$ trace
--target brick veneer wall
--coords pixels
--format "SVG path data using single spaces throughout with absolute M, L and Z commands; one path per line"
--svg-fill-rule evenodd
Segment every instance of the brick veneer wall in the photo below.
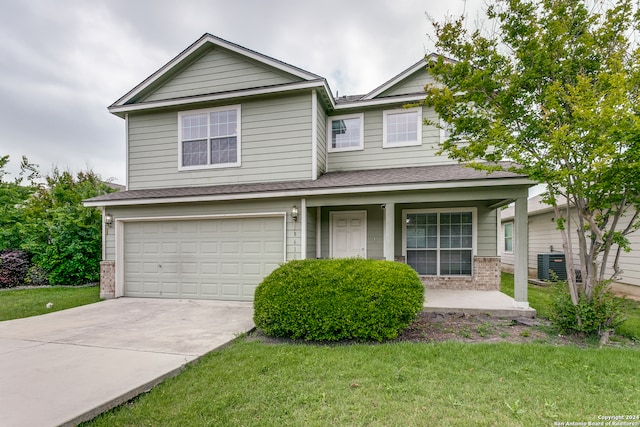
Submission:
M 110 261 L 100 261 L 100 298 L 105 299 L 110 299 L 115 298 L 115 261 Z
M 474 256 L 473 272 L 473 276 L 421 276 L 422 281 L 427 289 L 443 289 L 466 290 L 500 290 L 500 257 L 484 257 Z

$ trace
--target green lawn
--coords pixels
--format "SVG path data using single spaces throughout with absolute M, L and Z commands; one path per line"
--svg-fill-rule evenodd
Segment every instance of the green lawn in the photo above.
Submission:
M 89 287 L 54 287 L 0 291 L 0 321 L 34 316 L 96 302 L 100 300 L 99 293 L 100 293 L 99 286 L 93 286 Z M 45 307 L 49 302 L 53 303 L 52 309 Z
M 597 421 L 597 415 L 618 414 L 637 414 L 640 397 L 638 351 L 627 349 L 584 349 L 574 346 L 558 347 L 540 344 L 465 344 L 452 342 L 437 344 L 396 343 L 375 345 L 330 346 L 267 344 L 239 338 L 227 348 L 211 353 L 176 377 L 135 400 L 93 420 L 87 426 L 415 426 L 550 426 L 555 422 L 578 421 Z
M 251 337 L 240 337 L 227 347 L 209 354 L 188 368 L 180 375 L 165 382 L 146 394 L 89 422 L 84 426 L 328 426 L 551 426 L 555 423 L 596 423 L 599 415 L 638 415 L 640 396 L 638 350 L 629 348 L 588 348 L 542 344 L 467 344 L 450 342 L 434 344 L 401 343 L 318 346 L 262 343 Z M 530 303 L 543 316 L 547 315 L 551 289 L 529 286 Z M 627 301 L 628 331 L 631 336 L 638 336 L 638 303 Z M 513 294 L 513 275 L 503 275 L 503 292 Z
M 621 326 L 616 329 L 616 333 L 635 340 L 640 340 L 640 302 L 623 298 L 623 304 L 624 314 L 627 320 Z M 528 299 L 531 306 L 536 309 L 538 317 L 549 318 L 552 296 L 552 287 L 543 287 L 529 284 L 528 289 Z M 502 273 L 501 291 L 507 295 L 514 296 L 514 277 L 512 274 Z

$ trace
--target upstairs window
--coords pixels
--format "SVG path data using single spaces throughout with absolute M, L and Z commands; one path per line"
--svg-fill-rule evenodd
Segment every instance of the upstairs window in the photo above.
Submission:
M 363 114 L 356 114 L 347 116 L 331 117 L 330 119 L 328 132 L 330 136 L 329 152 L 344 151 L 359 150 L 363 150 Z
M 383 148 L 422 145 L 422 111 L 420 107 L 415 108 L 388 110 L 383 112 Z
M 240 106 L 235 106 L 193 111 L 179 113 L 179 169 L 184 170 L 207 168 L 239 166 L 241 146 L 239 129 L 240 121 Z

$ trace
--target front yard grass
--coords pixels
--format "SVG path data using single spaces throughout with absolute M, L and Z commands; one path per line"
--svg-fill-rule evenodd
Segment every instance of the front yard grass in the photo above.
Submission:
M 87 287 L 53 287 L 26 289 L 10 290 L 4 290 L 0 291 L 0 321 L 15 319 L 39 315 L 55 311 L 67 309 L 100 301 L 100 293 L 99 286 L 91 286 Z M 50 301 L 54 305 L 50 308 L 45 307 Z
M 94 419 L 84 426 L 210 426 L 328 426 L 542 426 L 571 422 L 581 425 L 600 422 L 600 415 L 637 415 L 640 398 L 638 350 L 632 348 L 561 346 L 542 343 L 516 344 L 468 344 L 456 342 L 430 343 L 398 342 L 379 344 L 331 345 L 273 344 L 269 341 L 261 342 L 258 335 L 248 335 L 237 339 L 226 348 L 211 353 L 187 368 L 182 374 L 163 383 L 148 393 Z M 541 316 L 549 316 L 550 289 L 529 286 L 530 303 Z M 625 301 L 628 320 L 624 334 L 637 337 L 640 333 L 637 301 Z M 513 294 L 513 275 L 503 275 L 503 292 Z
M 640 396 L 638 358 L 638 350 L 610 348 L 585 349 L 574 346 L 559 347 L 540 344 L 466 344 L 450 342 L 435 344 L 400 343 L 321 346 L 298 344 L 267 344 L 243 336 L 224 349 L 209 354 L 176 377 L 166 381 L 148 393 L 89 422 L 86 426 L 325 426 L 549 426 L 556 422 L 596 422 L 598 415 L 636 415 Z

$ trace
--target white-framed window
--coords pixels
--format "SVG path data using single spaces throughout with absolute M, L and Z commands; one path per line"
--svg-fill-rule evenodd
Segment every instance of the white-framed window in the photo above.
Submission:
M 452 125 L 442 120 L 440 120 L 440 139 L 441 143 L 445 142 L 446 140 L 450 138 L 453 129 Z
M 473 272 L 473 258 L 477 245 L 477 210 L 473 208 L 449 208 L 451 209 L 407 210 L 403 211 L 403 253 L 408 264 L 421 275 L 448 276 L 471 276 Z
M 440 142 L 443 143 L 448 139 L 450 138 L 452 134 L 454 129 L 455 129 L 453 124 L 448 123 L 443 120 L 440 120 Z M 459 142 L 466 142 L 466 139 L 459 139 L 458 143 Z M 458 135 L 458 138 L 460 138 L 460 135 Z
M 420 145 L 422 144 L 422 107 L 416 107 L 414 108 L 407 108 L 383 111 L 383 148 L 387 148 Z
M 513 251 L 513 222 L 508 222 L 503 224 L 504 249 L 505 253 L 512 253 Z
M 241 115 L 241 105 L 214 108 L 188 111 L 178 113 L 179 127 L 178 131 L 179 157 L 179 170 L 188 170 L 208 168 L 235 167 L 241 165 L 241 135 L 240 131 Z
M 328 147 L 329 152 L 343 151 L 362 150 L 364 137 L 364 114 L 349 115 L 333 117 L 329 118 L 328 128 L 327 132 L 329 136 Z

